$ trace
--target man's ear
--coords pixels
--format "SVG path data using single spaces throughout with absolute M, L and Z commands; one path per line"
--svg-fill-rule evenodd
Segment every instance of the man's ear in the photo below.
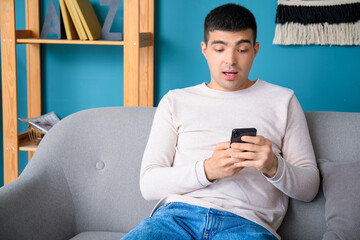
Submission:
M 254 48 L 255 56 L 256 56 L 259 50 L 260 44 L 259 42 L 256 42 Z
M 206 59 L 206 52 L 207 44 L 203 41 L 202 43 L 201 41 L 201 46 L 202 52 Z

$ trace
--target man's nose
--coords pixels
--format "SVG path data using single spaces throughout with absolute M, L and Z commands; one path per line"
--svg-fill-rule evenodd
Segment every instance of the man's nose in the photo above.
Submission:
M 236 53 L 234 51 L 230 51 L 226 54 L 225 63 L 228 65 L 235 65 L 237 62 L 236 57 Z

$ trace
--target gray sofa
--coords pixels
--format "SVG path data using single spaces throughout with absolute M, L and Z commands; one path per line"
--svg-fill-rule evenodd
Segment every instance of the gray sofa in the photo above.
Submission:
M 119 239 L 142 219 L 149 215 L 155 203 L 143 199 L 139 190 L 139 171 L 143 152 L 151 126 L 155 108 L 127 107 L 112 107 L 87 110 L 76 113 L 64 119 L 47 134 L 40 144 L 34 156 L 18 179 L 0 189 L 0 240 L 28 239 L 45 240 L 55 240 L 60 239 L 85 240 Z M 312 112 L 305 112 L 317 158 L 323 158 L 338 162 L 344 161 L 353 162 L 359 160 L 360 113 Z M 312 203 L 305 203 L 290 199 L 288 211 L 279 232 L 283 239 L 300 240 L 321 239 L 326 230 L 325 211 L 325 199 L 322 189 Z

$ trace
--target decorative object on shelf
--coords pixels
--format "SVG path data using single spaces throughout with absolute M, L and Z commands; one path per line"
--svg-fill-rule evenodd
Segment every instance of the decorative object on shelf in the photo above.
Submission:
M 95 40 L 100 39 L 101 35 L 101 26 L 96 15 L 94 10 L 89 0 L 65 0 L 66 6 L 69 12 L 78 34 L 81 40 Z
M 50 112 L 39 117 L 33 118 L 19 118 L 19 120 L 28 124 L 28 132 L 29 138 L 32 143 L 36 145 L 38 145 L 45 134 L 56 124 L 61 120 L 58 117 L 54 112 Z
M 79 16 L 82 24 L 84 28 L 89 39 L 89 40 L 93 40 L 100 39 L 101 35 L 101 26 L 96 15 L 91 3 L 90 4 L 90 0 L 70 0 L 72 1 Z
M 44 136 L 45 134 L 37 129 L 36 129 L 33 127 L 29 125 L 28 128 L 28 135 L 31 142 L 32 143 L 36 145 L 38 145 Z
M 74 40 L 79 39 L 79 37 L 75 28 L 75 26 L 72 20 L 69 12 L 66 6 L 65 1 L 66 0 L 59 0 L 60 9 L 63 23 L 65 30 L 66 36 L 68 40 Z
M 28 124 L 28 132 L 30 140 L 33 144 L 38 145 L 47 132 L 56 124 L 60 121 L 59 117 L 54 113 L 56 112 L 51 112 L 46 114 L 45 114 L 35 118 L 19 118 L 19 120 L 23 122 Z
M 102 28 L 101 35 L 101 39 L 110 40 L 122 40 L 122 33 L 120 32 L 110 32 L 113 22 L 120 5 L 121 0 L 100 0 L 100 5 L 103 6 L 109 6 L 109 10 Z
M 55 34 L 59 40 L 61 37 L 61 32 L 60 19 L 56 10 L 55 5 L 53 0 L 51 0 L 49 5 L 48 9 L 43 26 L 41 31 L 40 38 L 49 38 L 49 34 Z
M 288 45 L 360 45 L 360 0 L 325 0 L 321 1 L 289 0 L 279 0 L 277 9 L 276 20 L 277 24 L 273 44 Z
M 39 116 L 41 117 L 29 118 L 18 118 L 23 122 L 24 122 L 41 132 L 46 133 L 56 124 L 60 121 L 60 120 L 57 115 L 53 112 L 51 112 L 46 114 Z
M 73 0 L 65 0 L 66 6 L 69 12 L 73 23 L 74 23 L 75 27 L 76 30 L 80 40 L 88 40 L 88 37 L 82 24 L 79 16 L 72 1 Z

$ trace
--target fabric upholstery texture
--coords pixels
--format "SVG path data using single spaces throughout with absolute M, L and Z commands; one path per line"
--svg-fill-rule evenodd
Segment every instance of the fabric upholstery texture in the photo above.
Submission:
M 360 161 L 360 142 L 357 137 L 360 136 L 360 113 L 330 112 L 305 112 L 312 141 L 315 153 L 317 159 L 332 159 L 337 162 L 343 162 L 347 161 L 351 162 Z M 306 203 L 290 199 L 287 213 L 278 231 L 282 239 L 301 240 L 322 239 L 323 235 L 326 231 L 325 212 L 325 197 L 321 188 L 316 198 L 310 203 Z
M 27 239 L 47 240 L 88 239 L 107 240 L 118 239 L 149 215 L 156 202 L 143 200 L 139 188 L 139 173 L 142 156 L 151 127 L 155 108 L 127 107 L 114 107 L 87 110 L 76 113 L 64 119 L 48 132 L 41 142 L 35 154 L 18 179 L 0 189 L 0 239 L 22 240 Z M 330 159 L 337 162 L 359 162 L 360 141 L 357 140 L 360 133 L 360 113 L 312 112 L 306 112 L 309 129 L 317 158 Z M 300 240 L 321 239 L 326 230 L 325 215 L 325 199 L 321 189 L 314 202 L 306 203 L 294 200 L 290 200 L 287 214 L 278 232 L 283 239 Z
M 125 237 L 125 233 L 113 232 L 102 232 L 88 231 L 90 232 L 85 232 L 81 233 L 70 239 L 71 240 L 100 240 L 104 239 L 109 240 L 120 240 L 124 235 Z
M 64 119 L 52 128 L 41 142 L 34 156 L 18 179 L 0 189 L 0 239 L 29 239 L 46 240 L 69 239 L 80 233 L 92 231 L 99 232 L 127 232 L 138 224 L 140 220 L 149 215 L 155 203 L 144 200 L 140 194 L 139 185 L 139 178 L 140 166 L 143 152 L 150 131 L 155 108 L 104 108 L 81 111 Z M 106 240 L 108 235 L 102 235 Z
M 338 163 L 324 160 L 320 162 L 320 168 L 323 179 L 323 189 L 326 201 L 325 206 L 325 214 L 326 222 L 328 227 L 323 239 L 326 240 L 359 239 L 360 235 L 360 188 L 360 184 L 358 184 L 360 175 L 360 162 Z

